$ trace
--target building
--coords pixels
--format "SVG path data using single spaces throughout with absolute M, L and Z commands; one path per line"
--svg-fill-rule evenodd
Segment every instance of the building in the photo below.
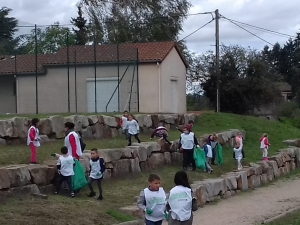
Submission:
M 186 70 L 188 66 L 175 42 L 153 42 L 151 43 L 135 43 L 115 45 L 79 46 L 72 46 L 60 49 L 57 53 L 45 55 L 32 55 L 0 56 L 0 114 L 9 113 L 29 114 L 36 113 L 72 113 L 115 112 L 127 110 L 132 112 L 151 113 L 186 113 Z
M 292 89 L 291 85 L 286 82 L 279 82 L 275 83 L 275 84 L 280 91 L 283 98 L 283 100 L 292 100 L 293 96 L 292 93 Z

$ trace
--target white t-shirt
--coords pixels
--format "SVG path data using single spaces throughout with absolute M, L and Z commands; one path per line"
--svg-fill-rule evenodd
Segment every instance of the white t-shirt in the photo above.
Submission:
M 121 120 L 122 118 L 122 130 L 128 129 L 127 128 L 127 124 L 128 120 L 127 117 L 123 116 L 122 116 Z
M 74 174 L 73 165 L 74 167 L 74 161 L 72 156 L 70 155 L 66 155 L 68 156 L 60 156 L 58 160 L 57 165 L 61 165 L 61 167 L 60 171 L 61 175 L 66 176 L 73 176 Z
M 170 208 L 171 214 L 171 216 L 174 220 L 185 221 L 189 220 L 192 214 L 192 194 L 191 189 L 186 187 L 180 186 L 176 186 L 170 190 L 169 200 L 168 200 Z
M 134 135 L 139 133 L 139 125 L 136 120 L 132 119 L 134 120 L 128 121 L 127 120 L 127 125 L 128 133 Z

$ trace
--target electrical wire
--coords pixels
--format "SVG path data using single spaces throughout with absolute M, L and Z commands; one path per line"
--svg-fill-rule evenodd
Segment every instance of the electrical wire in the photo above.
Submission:
M 282 36 L 293 37 L 291 38 L 296 38 L 296 36 L 291 35 L 275 31 L 269 29 L 263 28 L 249 24 L 242 22 L 236 20 L 230 19 L 220 14 L 221 17 L 219 18 L 223 18 L 227 20 L 233 21 L 233 22 L 241 24 L 251 28 L 267 32 L 280 35 Z
M 275 45 L 271 43 L 262 38 L 250 31 L 243 27 L 239 25 L 233 21 L 224 17 L 224 19 L 225 19 L 237 26 L 247 32 L 261 40 L 267 43 L 272 46 L 273 46 Z
M 182 41 L 191 36 L 197 32 L 201 29 L 208 25 L 209 24 L 213 21 L 214 21 L 214 18 L 212 19 L 208 22 L 194 31 L 186 36 L 180 40 L 178 41 Z

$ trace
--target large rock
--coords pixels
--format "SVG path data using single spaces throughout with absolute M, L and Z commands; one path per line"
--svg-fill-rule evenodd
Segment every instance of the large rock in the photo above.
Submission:
M 261 184 L 261 175 L 253 175 L 249 177 L 248 178 L 248 186 L 251 190 L 252 189 L 259 187 Z
M 103 157 L 105 162 L 115 162 L 121 159 L 121 158 L 123 154 L 123 149 L 103 149 L 102 151 L 101 149 L 101 154 Z
M 153 152 L 160 152 L 161 150 L 161 146 L 156 142 L 144 142 L 140 143 L 133 143 L 132 146 L 139 146 L 143 147 L 147 150 L 147 154 L 149 157 L 152 153 Z
M 160 167 L 165 164 L 165 159 L 163 154 L 161 153 L 154 153 L 148 158 L 147 162 L 148 164 L 148 168 L 151 169 L 158 169 L 156 168 Z
M 196 182 L 192 184 L 191 187 L 193 191 L 194 197 L 196 197 L 198 206 L 201 207 L 205 205 L 208 198 L 207 192 L 206 191 L 206 187 L 200 182 Z
M 148 157 L 147 150 L 144 146 L 127 146 L 129 147 L 126 147 L 130 149 L 132 154 L 134 157 L 135 159 L 136 157 L 140 160 L 138 161 L 146 161 Z
M 300 147 L 300 139 L 295 139 L 293 140 L 284 140 L 283 143 L 284 143 L 291 146 Z
M 178 152 L 172 152 L 171 155 L 171 159 L 172 163 L 182 163 L 183 158 L 183 154 L 182 154 Z
M 196 119 L 196 114 L 190 113 L 192 114 L 184 114 L 184 119 L 186 125 L 190 120 L 195 121 Z
M 7 143 L 5 139 L 1 138 L 0 139 L 0 146 L 4 146 L 8 144 Z
M 247 190 L 248 188 L 247 172 L 248 171 L 240 171 L 235 173 L 238 175 L 239 175 L 237 181 L 237 186 L 238 190 Z
M 0 168 L 0 190 L 3 189 L 11 188 L 10 187 L 11 185 L 8 172 L 6 168 Z
M 82 138 L 85 139 L 90 139 L 90 140 L 95 138 L 93 132 L 93 128 L 90 126 L 84 129 L 81 129 L 82 134 Z
M 33 183 L 39 186 L 44 186 L 50 183 L 47 182 L 49 182 L 54 178 L 54 174 L 55 173 L 51 174 L 52 177 L 48 177 L 47 178 L 48 174 L 49 167 L 45 165 L 29 165 L 28 168 L 30 174 L 32 179 Z
M 115 117 L 107 116 L 99 116 L 98 118 L 99 122 L 104 124 L 110 127 L 112 127 L 116 128 L 118 125 Z
M 85 173 L 89 172 L 90 170 L 90 165 L 89 160 L 88 160 L 85 158 L 81 157 L 79 161 L 81 164 L 83 168 Z
M 137 114 L 138 115 L 135 115 L 136 120 L 137 120 L 139 125 L 141 126 L 139 127 L 144 127 L 151 128 L 152 126 L 152 120 L 151 115 L 141 114 Z
M 171 141 L 172 145 L 170 147 L 170 152 L 176 152 L 178 148 L 179 144 L 179 140 L 180 139 L 176 140 L 172 142 Z
M 260 178 L 261 178 L 261 183 L 263 184 L 267 184 L 268 182 L 268 175 L 266 174 L 262 174 Z
M 14 187 L 9 189 L 5 191 L 1 191 L 0 194 L 0 199 L 3 198 L 7 198 L 11 197 L 20 196 L 22 197 L 31 194 L 40 194 L 40 192 L 39 187 L 35 184 L 30 184 L 25 186 L 19 187 Z
M 261 175 L 263 172 L 262 165 L 261 165 L 254 163 L 250 163 L 250 165 L 249 163 L 250 167 L 254 168 L 255 172 L 255 175 Z
M 270 166 L 273 170 L 274 174 L 275 179 L 276 178 L 280 177 L 280 175 L 281 175 L 278 167 L 278 163 L 276 161 L 272 160 L 268 161 L 268 162 Z
M 13 135 L 14 130 L 13 129 L 13 122 L 10 120 L 0 120 L 0 138 L 7 137 L 12 137 Z
M 283 162 L 284 156 L 282 154 L 279 154 L 272 156 L 268 158 L 269 161 L 273 160 L 271 161 L 276 161 L 278 165 L 278 167 L 283 167 L 284 165 L 284 160 Z
M 6 167 L 10 181 L 11 185 L 11 187 L 19 187 L 24 186 L 30 183 L 31 177 L 27 165 L 16 165 L 14 166 L 10 166 Z
M 61 138 L 65 137 L 65 133 L 64 128 L 65 119 L 63 117 L 59 116 L 50 116 L 49 119 L 51 121 L 52 127 L 52 131 L 55 135 L 56 138 Z
M 267 173 L 270 166 L 268 162 L 266 161 L 260 161 L 256 163 L 256 164 L 260 165 L 262 169 L 262 173 Z
M 221 178 L 223 178 L 225 182 L 226 186 L 226 190 L 236 190 L 237 188 L 237 180 L 239 179 L 239 175 L 238 175 L 235 173 L 227 173 L 223 175 L 221 175 Z
M 130 159 L 130 164 L 129 171 L 132 173 L 140 173 L 141 171 L 141 169 L 139 163 L 139 159 L 137 158 L 133 159 Z
M 89 126 L 92 126 L 98 123 L 99 121 L 98 120 L 98 116 L 96 115 L 91 115 L 87 116 L 89 122 Z
M 128 175 L 129 171 L 130 171 L 131 163 L 130 159 L 122 159 L 117 161 L 116 161 L 114 165 L 113 172 L 113 176 L 115 177 L 119 177 L 124 175 Z
M 70 115 L 72 116 L 65 117 L 65 121 L 68 122 L 73 122 L 75 125 L 75 130 L 77 131 L 81 131 L 89 126 L 89 121 L 88 117 L 87 117 L 83 115 Z
M 202 182 L 204 185 L 205 186 L 209 201 L 213 201 L 217 196 L 222 196 L 227 190 L 226 183 L 225 185 L 225 180 L 221 178 L 215 178 L 211 179 L 206 179 Z
M 171 157 L 171 153 L 169 152 L 165 152 L 163 153 L 164 155 L 166 165 L 167 164 L 171 164 L 172 162 Z
M 52 127 L 52 123 L 50 119 L 48 118 L 45 118 L 41 119 L 38 127 L 40 134 L 49 135 L 53 133 Z
M 13 119 L 12 117 L 13 127 L 13 133 L 12 137 L 24 138 L 27 137 L 28 131 L 28 119 L 24 117 L 14 117 Z
M 104 137 L 104 125 L 99 123 L 94 124 L 96 125 L 91 126 L 94 138 L 96 139 L 100 139 Z

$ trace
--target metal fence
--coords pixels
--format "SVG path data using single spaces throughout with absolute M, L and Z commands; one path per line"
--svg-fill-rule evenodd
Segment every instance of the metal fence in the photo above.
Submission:
M 18 46 L 18 49 L 5 53 L 0 56 L 0 114 L 15 113 L 23 114 L 72 113 L 120 112 L 126 110 L 134 112 L 139 112 L 139 61 L 138 50 L 134 44 L 117 44 L 99 45 L 95 39 L 86 45 L 77 45 L 70 42 L 70 35 L 68 31 L 58 40 L 47 42 L 41 38 L 36 27 L 34 33 L 27 36 L 23 35 L 23 43 Z M 0 41 L 0 47 L 5 43 Z

